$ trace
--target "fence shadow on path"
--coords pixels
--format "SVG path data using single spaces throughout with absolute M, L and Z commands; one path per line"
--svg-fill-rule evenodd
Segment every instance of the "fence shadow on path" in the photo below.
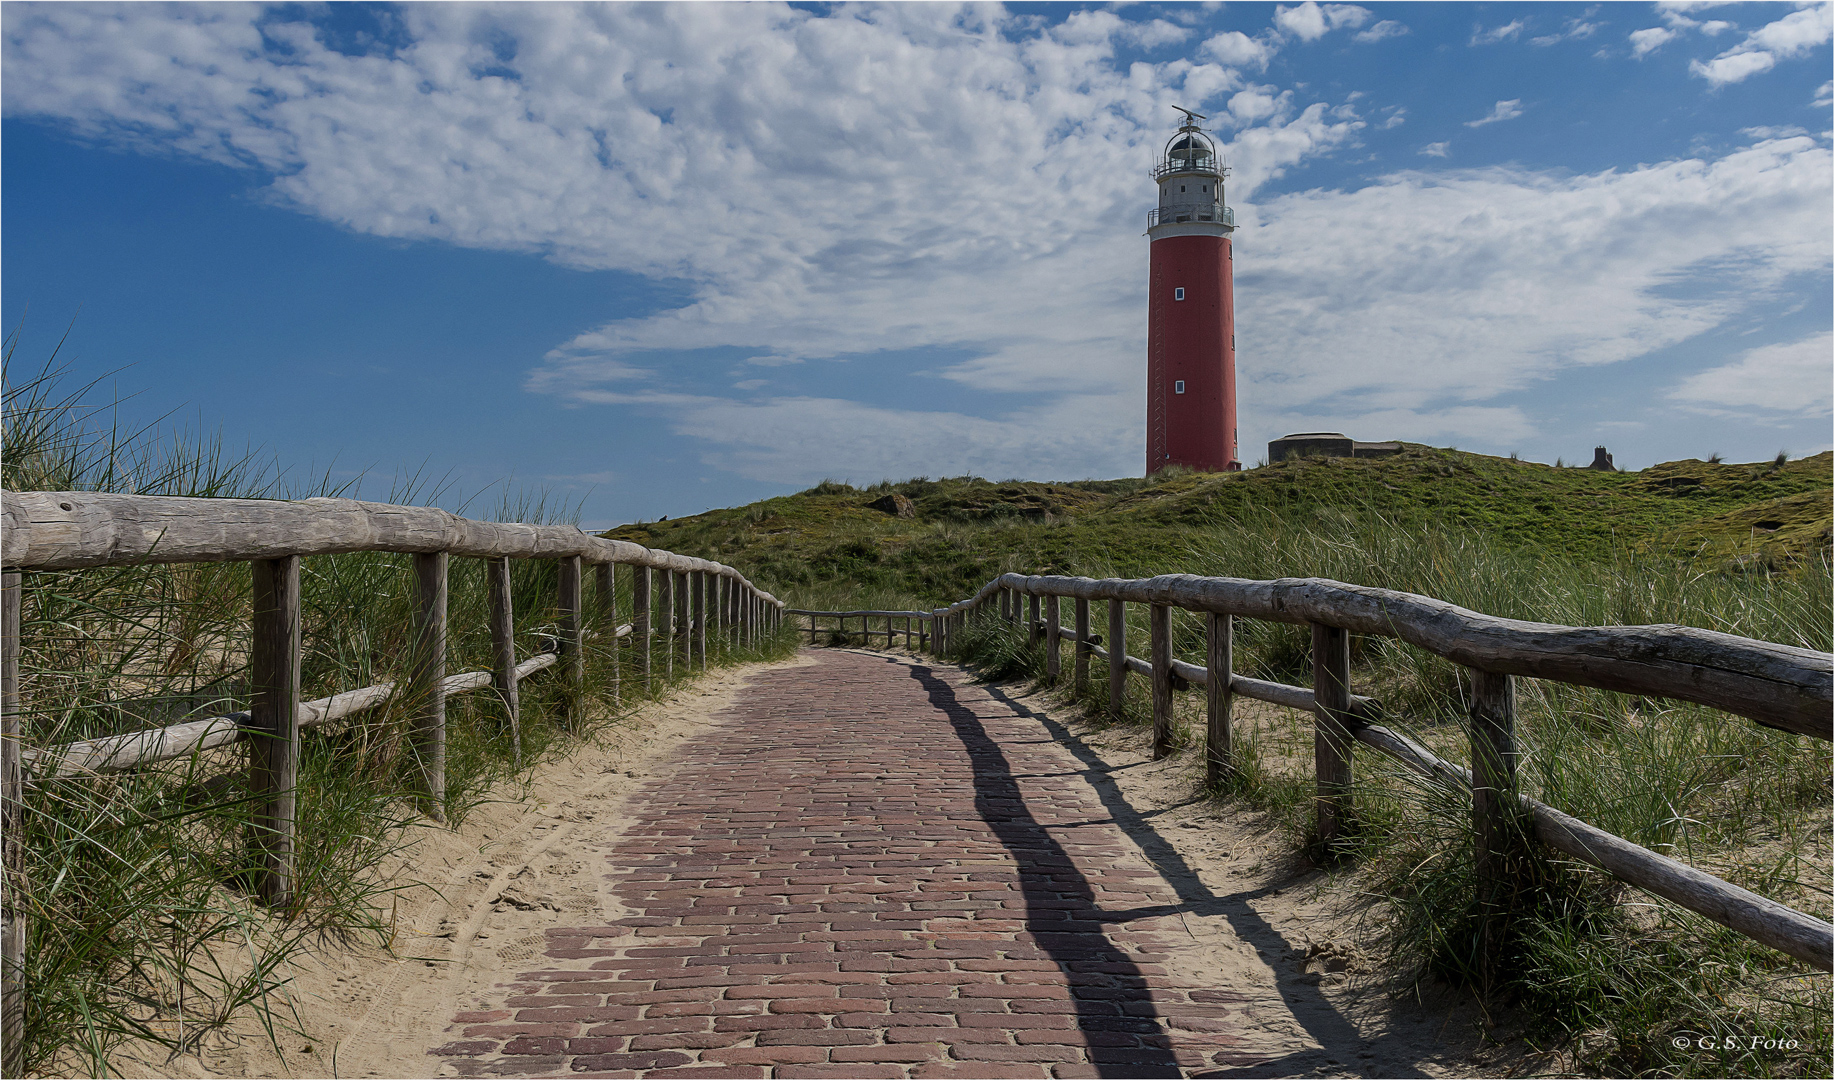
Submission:
M 1088 1040 L 1091 1062 L 1104 1077 L 1184 1077 L 1169 1047 L 1152 1044 L 1170 1042 L 1146 988 L 1143 974 L 1130 956 L 1107 939 L 1104 918 L 1089 882 L 1079 874 L 1065 849 L 1027 807 L 1009 762 L 997 741 L 988 734 L 974 710 L 958 701 L 954 688 L 925 665 L 909 664 L 909 671 L 927 693 L 932 705 L 946 716 L 972 761 L 976 810 L 1015 860 L 1026 905 L 1025 925 L 1036 944 L 1065 973 L 1107 974 L 1114 987 L 1071 986 L 1078 1027 Z
M 1103 926 L 1177 913 L 1225 917 L 1239 939 L 1255 948 L 1262 957 L 1286 957 L 1295 947 L 1250 904 L 1278 889 L 1278 885 L 1220 896 L 1209 889 L 1177 850 L 1127 798 L 1109 774 L 1114 770 L 1061 723 L 1022 704 L 995 684 L 980 684 L 992 699 L 1019 716 L 1036 721 L 1086 767 L 1079 775 L 1091 786 L 1116 825 L 1139 845 L 1156 871 L 1177 896 L 1180 903 L 1119 911 L 1102 911 L 1087 884 L 1079 882 L 1074 894 L 1085 902 L 1075 916 L 1081 924 L 1067 942 L 1051 936 L 1050 922 L 1034 923 L 1033 894 L 1049 903 L 1073 894 L 1064 879 L 1038 869 L 1034 852 L 1049 853 L 1049 867 L 1069 864 L 1060 846 L 1025 809 L 1012 769 L 971 708 L 960 703 L 953 688 L 923 664 L 910 663 L 911 675 L 925 687 L 934 706 L 946 714 L 973 760 L 978 807 L 1019 863 L 1028 904 L 1027 925 L 1052 957 L 1067 963 L 1092 951 L 1116 952 L 1103 935 Z M 1285 1004 L 1300 1027 L 1319 1044 L 1263 1062 L 1237 1067 L 1203 1069 L 1192 1076 L 1257 1078 L 1352 1070 L 1390 1077 L 1425 1077 L 1408 1040 L 1385 1035 L 1368 1040 L 1315 986 L 1280 978 L 1284 973 L 1270 961 Z M 1165 1034 L 1145 988 L 1124 1008 L 1151 1022 L 1154 1034 Z M 1107 1076 L 1183 1075 L 1166 1052 L 1167 1072 L 1141 1072 L 1137 1066 L 1100 1066 Z M 1103 1015 L 1085 1016 L 1078 996 L 1078 1019 L 1085 1032 L 1103 1031 Z

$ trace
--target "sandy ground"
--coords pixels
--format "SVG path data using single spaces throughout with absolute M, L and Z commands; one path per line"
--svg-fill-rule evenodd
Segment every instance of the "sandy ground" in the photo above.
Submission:
M 377 872 L 394 880 L 422 882 L 401 894 L 392 950 L 330 944 L 295 964 L 289 988 L 304 1036 L 283 1033 L 278 1048 L 254 1020 L 208 1035 L 197 1052 L 172 1059 L 131 1046 L 115 1058 L 122 1075 L 174 1077 L 410 1077 L 431 1075 L 440 1065 L 424 1051 L 442 1040 L 454 1012 L 483 1005 L 482 992 L 541 952 L 546 928 L 614 920 L 624 915 L 602 875 L 588 873 L 627 821 L 623 802 L 648 774 L 667 769 L 677 748 L 702 733 L 761 664 L 715 673 L 644 711 L 635 721 L 539 770 L 524 799 L 520 787 L 477 809 L 458 831 L 426 828 L 405 855 Z M 1146 733 L 1133 728 L 1096 729 L 1048 694 L 1009 684 L 996 690 L 1037 719 L 1084 767 L 1082 774 L 1120 825 L 1180 894 L 1191 945 L 1178 962 L 1195 979 L 1261 989 L 1264 1000 L 1252 1009 L 1257 1045 L 1291 1049 L 1268 1066 L 1223 1070 L 1226 1076 L 1446 1076 L 1532 1072 L 1536 1063 L 1489 1041 L 1482 1013 L 1466 998 L 1406 995 L 1373 961 L 1371 946 L 1380 918 L 1354 874 L 1325 875 L 1302 864 L 1277 828 L 1259 815 L 1198 801 L 1194 754 L 1151 763 Z M 1266 723 L 1285 722 L 1270 705 Z

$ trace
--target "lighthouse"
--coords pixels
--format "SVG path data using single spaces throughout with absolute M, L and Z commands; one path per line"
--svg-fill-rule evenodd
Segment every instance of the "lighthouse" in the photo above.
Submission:
M 1146 475 L 1174 465 L 1206 471 L 1238 471 L 1232 253 L 1233 215 L 1224 198 L 1225 169 L 1219 163 L 1212 140 L 1196 123 L 1206 117 L 1180 108 L 1185 117 L 1152 174 L 1158 186 L 1158 206 L 1147 216 L 1150 245 L 1150 286 L 1148 326 Z

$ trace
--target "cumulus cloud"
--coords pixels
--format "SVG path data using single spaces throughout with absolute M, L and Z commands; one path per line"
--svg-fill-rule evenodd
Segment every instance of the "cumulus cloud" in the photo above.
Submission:
M 1444 158 L 1449 157 L 1449 142 L 1441 141 L 1427 144 L 1418 152 L 1423 156 Z
M 1695 411 L 1716 415 L 1749 414 L 1772 418 L 1811 418 L 1828 416 L 1834 409 L 1834 335 L 1824 333 L 1793 342 L 1774 344 L 1749 350 L 1733 362 L 1688 376 L 1667 393 L 1667 397 Z
M 1314 0 L 1306 0 L 1302 4 L 1289 8 L 1283 5 L 1276 5 L 1274 24 L 1283 33 L 1307 42 L 1316 40 L 1335 29 L 1360 27 L 1372 17 L 1372 11 L 1355 5 L 1325 3 L 1321 5 Z
M 1465 127 L 1474 128 L 1519 117 L 1523 112 L 1520 99 L 1511 99 L 1496 102 L 1490 113 L 1479 119 L 1464 123 Z
M 1121 36 L 1144 48 L 1153 49 L 1184 41 L 1190 36 L 1191 32 L 1187 27 L 1180 26 L 1162 19 L 1156 19 L 1146 23 L 1124 22 L 1119 32 Z
M 1229 102 L 1230 113 L 1241 123 L 1249 124 L 1278 115 L 1286 110 L 1290 102 L 1291 91 L 1281 92 L 1272 87 L 1251 87 L 1232 96 Z
M 1742 42 L 1707 62 L 1696 60 L 1689 65 L 1691 73 L 1706 80 L 1715 87 L 1736 83 L 1772 68 L 1778 61 L 1798 58 L 1829 42 L 1834 35 L 1834 6 L 1824 2 L 1811 4 L 1749 33 Z
M 1278 48 L 1276 43 L 1253 38 L 1239 31 L 1229 31 L 1213 36 L 1205 41 L 1200 51 L 1227 67 L 1251 67 L 1263 71 Z

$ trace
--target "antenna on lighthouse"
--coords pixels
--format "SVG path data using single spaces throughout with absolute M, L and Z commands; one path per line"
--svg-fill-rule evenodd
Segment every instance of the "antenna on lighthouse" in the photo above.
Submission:
M 1185 114 L 1185 121 L 1184 128 L 1197 128 L 1195 121 L 1208 118 L 1202 114 L 1198 114 L 1187 108 L 1180 106 L 1173 106 L 1176 110 Z

